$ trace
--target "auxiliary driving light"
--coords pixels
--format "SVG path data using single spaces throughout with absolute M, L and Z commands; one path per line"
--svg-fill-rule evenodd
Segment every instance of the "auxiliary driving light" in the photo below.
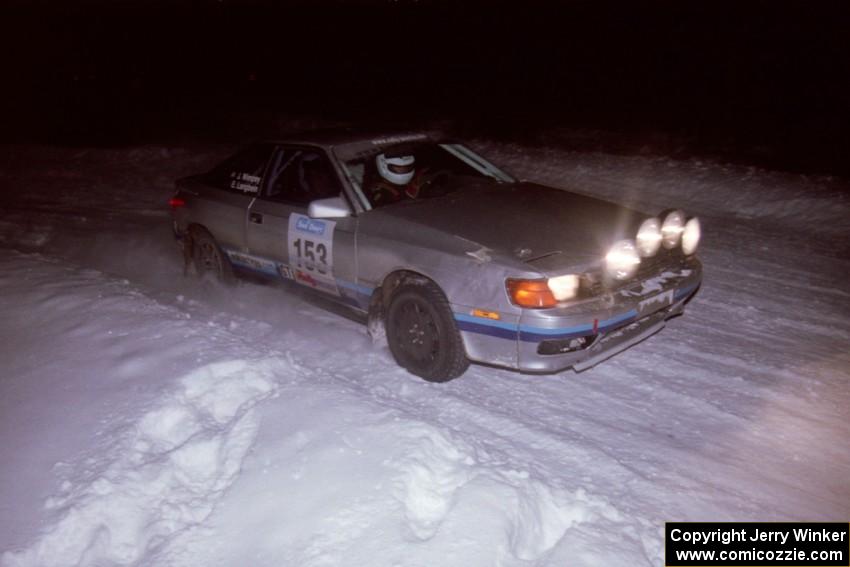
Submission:
M 693 217 L 686 222 L 682 235 L 682 250 L 685 255 L 691 255 L 695 253 L 701 238 L 701 226 L 697 217 Z
M 607 271 L 613 277 L 619 280 L 626 279 L 635 273 L 641 261 L 634 241 L 630 240 L 621 240 L 613 245 L 605 257 Z
M 659 219 L 655 218 L 649 218 L 642 223 L 637 233 L 636 240 L 638 252 L 641 257 L 649 257 L 656 254 L 661 246 L 662 236 Z
M 668 214 L 665 218 L 661 228 L 663 246 L 667 249 L 671 249 L 678 245 L 685 225 L 685 214 L 680 210 L 674 210 Z

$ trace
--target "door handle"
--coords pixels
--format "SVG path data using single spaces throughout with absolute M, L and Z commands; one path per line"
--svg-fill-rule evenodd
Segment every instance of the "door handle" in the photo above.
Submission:
M 249 212 L 249 221 L 256 224 L 262 224 L 263 222 L 263 215 L 259 213 L 255 212 L 251 212 L 250 214 Z

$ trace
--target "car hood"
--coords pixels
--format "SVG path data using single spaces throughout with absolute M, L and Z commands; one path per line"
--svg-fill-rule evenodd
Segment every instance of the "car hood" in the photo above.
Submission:
M 634 238 L 640 223 L 647 215 L 600 199 L 530 183 L 518 183 L 506 185 L 485 182 L 469 186 L 445 196 L 400 204 L 380 211 L 409 223 L 416 223 L 472 242 L 489 252 L 508 255 L 543 271 L 554 272 L 561 269 L 592 265 L 599 262 L 613 243 L 624 238 Z

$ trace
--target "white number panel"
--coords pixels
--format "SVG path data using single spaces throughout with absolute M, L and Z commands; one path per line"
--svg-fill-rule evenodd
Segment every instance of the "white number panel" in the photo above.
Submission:
M 335 228 L 335 221 L 312 219 L 307 216 L 296 213 L 292 213 L 289 218 L 288 228 L 289 258 L 289 264 L 296 282 L 335 295 L 340 295 L 333 274 L 333 235 Z

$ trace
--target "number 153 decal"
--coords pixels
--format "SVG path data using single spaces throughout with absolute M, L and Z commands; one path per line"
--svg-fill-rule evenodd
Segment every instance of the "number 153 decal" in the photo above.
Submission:
M 292 213 L 289 218 L 288 229 L 288 240 L 289 264 L 293 271 L 294 278 L 297 283 L 337 295 L 339 294 L 333 272 L 333 235 L 335 228 L 335 221 L 312 219 L 307 216 L 296 213 Z

